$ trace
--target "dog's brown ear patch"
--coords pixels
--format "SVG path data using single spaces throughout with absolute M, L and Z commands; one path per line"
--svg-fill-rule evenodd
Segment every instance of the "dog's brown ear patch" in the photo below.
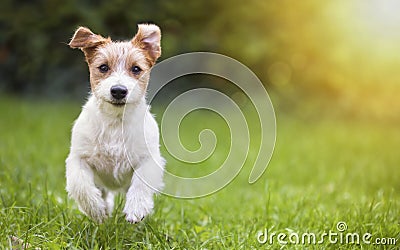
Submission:
M 99 35 L 94 34 L 91 30 L 85 27 L 79 27 L 76 31 L 71 40 L 69 44 L 70 48 L 78 48 L 84 50 L 84 49 L 96 47 L 107 42 L 111 42 L 110 38 L 105 38 Z
M 138 27 L 138 31 L 134 38 L 132 39 L 132 43 L 136 46 L 137 46 L 144 50 L 147 54 L 153 65 L 160 56 L 161 54 L 161 45 L 160 47 L 161 33 L 159 27 L 153 24 L 139 24 Z

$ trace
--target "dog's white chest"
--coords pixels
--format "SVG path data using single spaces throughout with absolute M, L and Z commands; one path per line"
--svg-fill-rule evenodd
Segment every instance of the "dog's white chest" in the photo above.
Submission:
M 111 127 L 104 129 L 104 133 L 99 134 L 96 138 L 92 138 L 93 147 L 87 159 L 89 166 L 94 170 L 95 176 L 95 181 L 111 189 L 116 189 L 125 188 L 129 186 L 135 165 L 137 161 L 134 154 L 127 153 L 133 149 L 127 147 L 126 143 L 132 139 L 123 134 L 122 128 L 115 128 Z

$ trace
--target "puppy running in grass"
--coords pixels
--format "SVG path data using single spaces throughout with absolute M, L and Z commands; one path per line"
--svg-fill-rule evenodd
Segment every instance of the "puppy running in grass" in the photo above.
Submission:
M 70 152 L 66 162 L 67 193 L 77 202 L 81 211 L 96 221 L 101 222 L 112 213 L 115 193 L 122 192 L 126 194 L 126 203 L 123 211 L 126 216 L 126 220 L 132 223 L 137 223 L 152 211 L 154 203 L 153 198 L 154 193 L 163 188 L 163 171 L 165 162 L 159 152 L 159 133 L 157 123 L 151 114 L 145 100 L 145 94 L 151 69 L 161 53 L 160 41 L 161 35 L 160 29 L 156 25 L 148 24 L 140 24 L 137 33 L 132 40 L 123 42 L 114 42 L 110 39 L 95 34 L 85 27 L 78 28 L 69 44 L 70 48 L 78 48 L 83 50 L 90 74 L 91 94 L 80 115 L 73 125 Z

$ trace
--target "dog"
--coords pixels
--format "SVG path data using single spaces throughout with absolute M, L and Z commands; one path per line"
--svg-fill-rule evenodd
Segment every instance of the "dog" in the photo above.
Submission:
M 69 197 L 75 200 L 82 212 L 97 222 L 102 223 L 113 211 L 115 193 L 121 192 L 125 194 L 125 205 L 123 211 L 128 222 L 133 223 L 139 222 L 152 212 L 154 206 L 153 195 L 163 189 L 163 176 L 165 161 L 160 153 L 159 144 L 159 133 L 158 126 L 146 103 L 145 95 L 151 69 L 161 54 L 160 40 L 161 34 L 159 27 L 153 24 L 139 24 L 137 34 L 129 41 L 114 41 L 96 34 L 86 27 L 79 27 L 75 32 L 69 44 L 70 47 L 82 50 L 89 68 L 91 93 L 79 116 L 73 125 L 70 152 L 66 160 L 66 187 Z

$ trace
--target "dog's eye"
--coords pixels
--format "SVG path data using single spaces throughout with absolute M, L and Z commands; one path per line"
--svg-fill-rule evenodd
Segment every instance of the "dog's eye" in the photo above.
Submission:
M 131 69 L 132 73 L 136 75 L 137 75 L 143 70 L 141 68 L 137 66 L 133 66 Z
M 105 73 L 109 71 L 109 66 L 105 64 L 102 64 L 102 65 L 98 67 L 98 68 L 101 73 Z

